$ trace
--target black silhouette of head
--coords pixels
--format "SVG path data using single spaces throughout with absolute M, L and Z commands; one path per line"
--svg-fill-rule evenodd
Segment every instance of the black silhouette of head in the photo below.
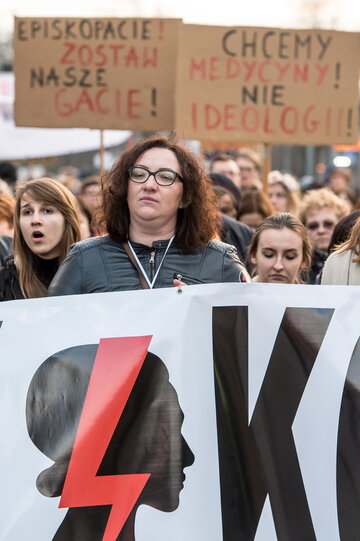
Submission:
M 98 476 L 135 473 L 152 473 L 136 503 L 132 520 L 139 505 L 146 504 L 162 511 L 173 511 L 178 507 L 180 494 L 185 478 L 183 470 L 194 462 L 194 456 L 180 432 L 184 418 L 175 389 L 169 382 L 169 374 L 163 362 L 154 354 L 148 353 L 97 473 Z M 37 480 L 37 489 L 49 498 L 61 495 L 83 405 L 98 346 L 92 344 L 73 347 L 59 352 L 48 358 L 39 368 L 32 379 L 27 396 L 26 411 L 27 426 L 30 437 L 39 450 L 54 461 L 54 465 L 40 473 Z M 110 510 L 110 506 L 96 506 L 70 509 L 53 539 L 57 541 L 82 538 L 88 541 L 101 540 Z M 126 535 L 122 532 L 117 539 L 134 539 L 132 532 Z M 125 525 L 123 530 L 134 531 Z

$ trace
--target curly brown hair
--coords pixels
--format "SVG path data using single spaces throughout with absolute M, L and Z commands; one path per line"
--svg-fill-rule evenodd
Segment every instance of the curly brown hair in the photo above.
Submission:
M 129 232 L 130 216 L 127 201 L 127 194 L 129 178 L 128 169 L 133 166 L 142 154 L 152 148 L 161 148 L 170 150 L 174 153 L 179 163 L 183 185 L 182 208 L 178 209 L 176 227 L 176 245 L 185 250 L 191 250 L 200 248 L 207 245 L 210 240 L 219 236 L 220 215 L 217 209 L 214 195 L 211 189 L 211 181 L 202 166 L 197 156 L 175 140 L 172 135 L 170 138 L 155 136 L 141 141 L 123 153 L 113 166 L 109 173 L 105 175 L 102 180 L 103 214 L 101 222 L 111 237 L 118 242 L 122 243 L 127 241 Z

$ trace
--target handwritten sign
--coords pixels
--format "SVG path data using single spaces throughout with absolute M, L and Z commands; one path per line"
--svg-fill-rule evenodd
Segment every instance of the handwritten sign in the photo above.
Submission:
M 174 124 L 174 104 L 176 57 L 179 19 L 125 19 L 37 18 L 15 18 L 14 47 L 14 59 L 16 83 L 15 120 L 18 126 L 57 127 L 82 127 L 104 129 L 156 130 L 163 129 L 172 129 Z
M 358 122 L 357 118 L 360 47 L 360 34 L 317 30 L 289 30 L 272 28 L 238 27 L 217 27 L 193 25 L 183 25 L 180 32 L 177 86 L 176 119 L 177 128 L 188 138 L 212 140 L 304 144 L 354 143 L 358 136 Z

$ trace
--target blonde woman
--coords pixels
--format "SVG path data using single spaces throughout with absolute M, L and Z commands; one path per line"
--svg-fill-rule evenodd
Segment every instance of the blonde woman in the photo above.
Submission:
M 300 187 L 295 177 L 288 173 L 284 173 L 276 170 L 269 172 L 268 179 L 268 196 L 276 212 L 288 212 L 297 216 L 299 211 L 300 199 Z
M 311 262 L 312 251 L 310 242 L 305 228 L 298 218 L 288 213 L 279 213 L 268 217 L 257 228 L 250 244 L 248 251 L 248 258 L 255 269 L 256 276 L 252 280 L 256 282 L 268 283 L 291 284 L 302 283 L 302 275 L 309 269 Z
M 0 300 L 10 300 L 24 298 L 33 298 L 46 296 L 48 287 L 60 264 L 65 257 L 71 245 L 80 239 L 78 206 L 75 196 L 64 186 L 51 178 L 39 178 L 20 184 L 17 189 L 14 217 L 13 255 L 6 259 L 3 266 L 0 270 Z
M 360 285 L 360 218 L 358 218 L 355 223 L 347 240 L 338 246 L 336 250 L 330 254 L 324 266 L 321 279 L 321 285 Z

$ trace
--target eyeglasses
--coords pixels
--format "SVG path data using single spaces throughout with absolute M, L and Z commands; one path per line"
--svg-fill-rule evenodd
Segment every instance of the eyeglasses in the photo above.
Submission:
M 130 180 L 136 183 L 144 183 L 148 180 L 151 175 L 153 175 L 155 180 L 158 185 L 163 186 L 171 186 L 175 181 L 177 177 L 182 181 L 183 181 L 182 177 L 176 172 L 170 169 L 162 168 L 157 171 L 153 172 L 150 171 L 144 167 L 140 166 L 133 166 L 128 169 L 129 176 Z
M 335 223 L 330 220 L 325 220 L 322 222 L 316 222 L 318 221 L 313 222 L 309 222 L 306 227 L 310 230 L 313 231 L 317 230 L 321 226 L 326 229 L 330 229 L 334 228 L 335 224 Z
M 245 172 L 249 173 L 255 170 L 255 168 L 253 167 L 239 167 L 240 172 Z

